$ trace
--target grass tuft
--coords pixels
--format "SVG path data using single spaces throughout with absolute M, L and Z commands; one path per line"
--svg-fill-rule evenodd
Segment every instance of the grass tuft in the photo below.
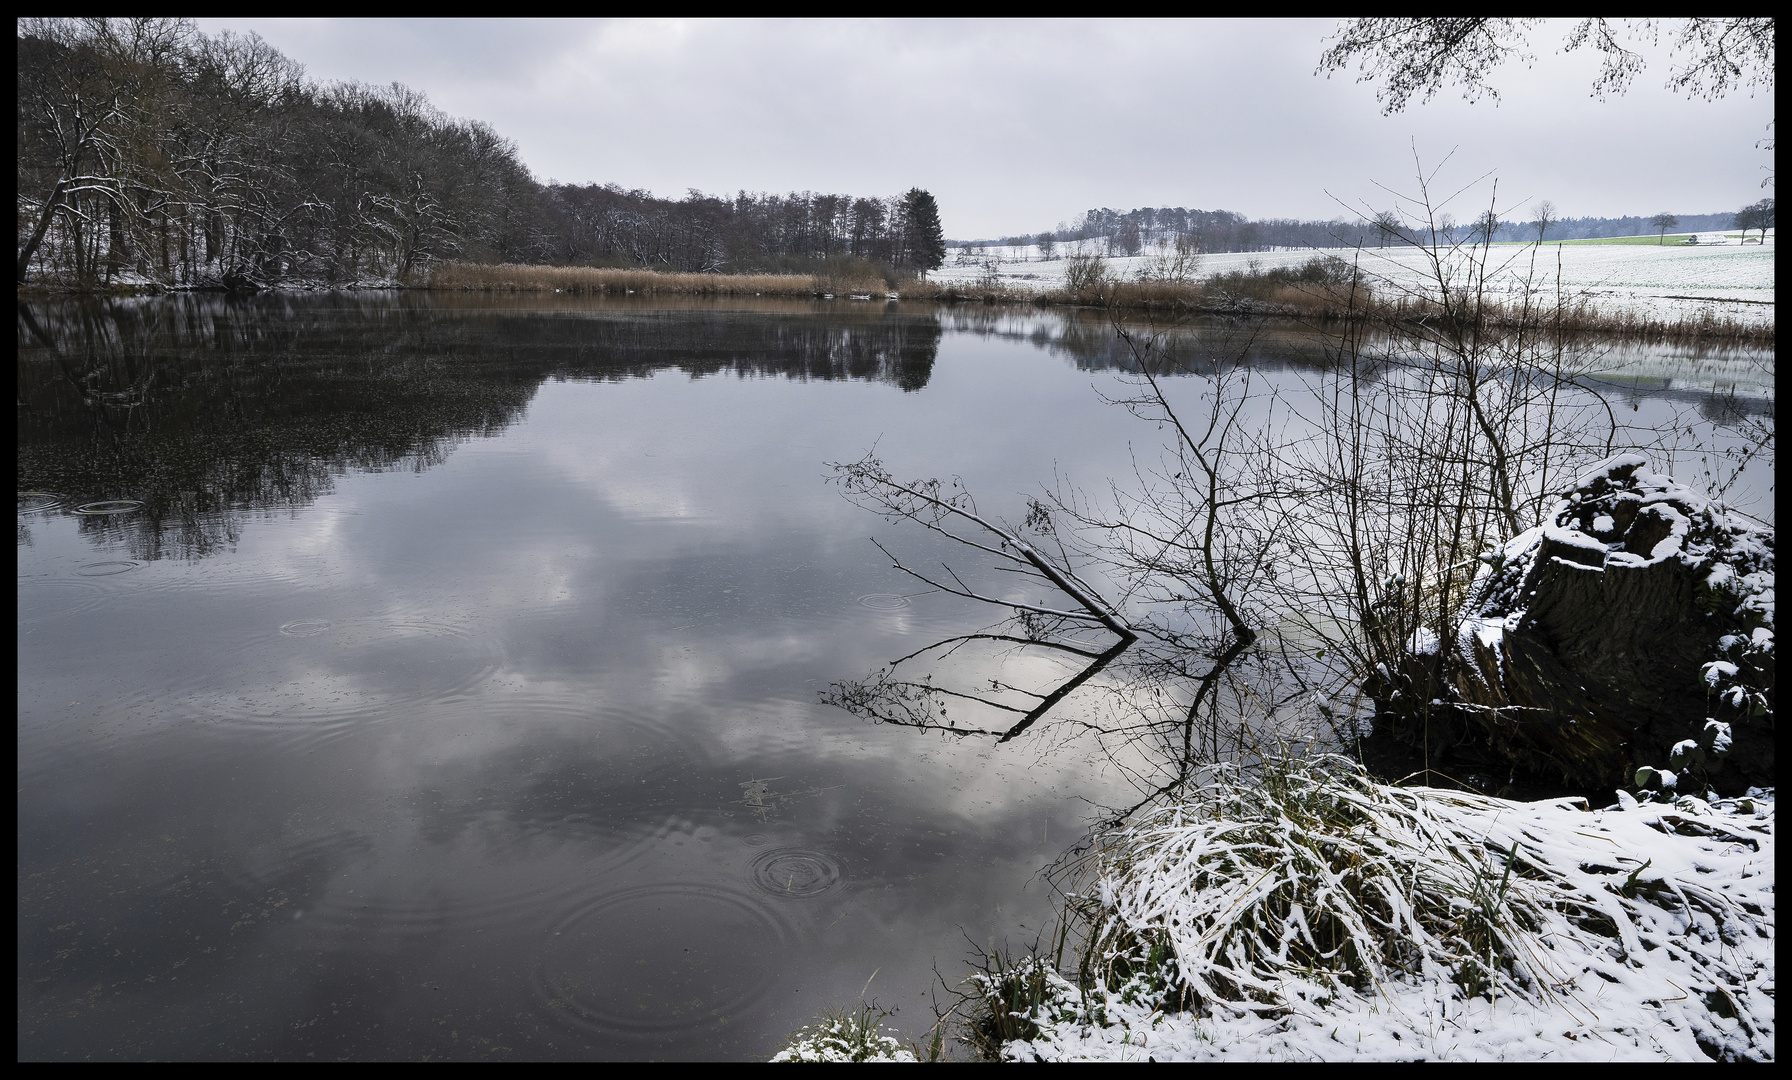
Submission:
M 1062 976 L 1050 962 L 1031 954 L 1018 956 L 996 949 L 981 951 L 965 984 L 965 996 L 972 1006 L 963 1027 L 962 1039 L 982 1060 L 998 1060 L 1006 1043 L 1037 1039 L 1043 1027 L 1077 1019 L 1080 999 L 1077 987 Z
M 1505 849 L 1437 812 L 1445 793 L 1397 788 L 1375 782 L 1353 761 L 1329 757 L 1310 762 L 1273 764 L 1250 778 L 1237 769 L 1219 768 L 1200 798 L 1168 807 L 1109 839 L 1095 859 L 1093 887 L 1080 900 L 1091 930 L 1082 962 L 1082 982 L 1114 991 L 1148 974 L 1169 1008 L 1268 1012 L 1320 1009 L 1342 992 L 1366 993 L 1391 980 L 1445 978 L 1473 997 L 1520 990 L 1544 982 L 1530 939 L 1555 901 L 1515 844 Z
M 841 1010 L 829 1009 L 816 1021 L 793 1034 L 771 1061 L 803 1063 L 917 1062 L 918 1056 L 882 1027 L 882 1021 L 892 1013 L 868 1004 L 862 1004 L 854 1008 Z M 931 1060 L 938 1057 L 938 1042 L 936 1038 L 934 1050 Z

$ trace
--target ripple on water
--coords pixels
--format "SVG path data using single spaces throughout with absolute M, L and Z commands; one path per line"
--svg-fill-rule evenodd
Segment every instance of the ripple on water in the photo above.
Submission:
M 141 509 L 143 502 L 136 500 L 123 499 L 121 500 L 105 500 L 88 503 L 75 508 L 73 513 L 89 516 L 105 516 L 129 513 Z
M 638 778 L 640 767 L 706 760 L 710 752 L 689 715 L 678 711 L 607 700 L 587 686 L 575 685 L 560 689 L 505 689 L 501 680 L 481 686 L 478 693 L 463 699 L 436 714 L 445 722 L 465 718 L 486 726 L 524 727 L 545 733 L 550 731 L 575 740 L 581 751 L 599 756 L 611 772 L 630 772 Z
M 793 932 L 778 912 L 760 898 L 708 884 L 658 884 L 623 889 L 585 900 L 554 927 L 535 963 L 531 980 L 537 1004 L 562 1024 L 589 1032 L 661 1035 L 726 1023 L 753 1007 L 779 971 Z
M 104 577 L 125 573 L 140 568 L 146 564 L 132 560 L 115 560 L 86 564 L 77 568 L 76 574 L 83 577 Z
M 101 606 L 107 600 L 107 592 L 96 582 L 61 578 L 24 578 L 17 581 L 18 620 L 23 623 L 38 619 L 79 614 Z
M 370 936 L 382 940 L 422 937 L 449 937 L 532 925 L 537 927 L 554 912 L 563 910 L 586 882 L 578 878 L 549 875 L 527 861 L 506 865 L 499 853 L 482 850 L 475 845 L 430 846 L 428 863 L 393 855 L 335 878 L 314 897 L 298 917 L 319 931 L 345 942 Z
M 300 736 L 305 741 L 339 736 L 364 725 L 390 720 L 407 706 L 452 701 L 499 670 L 505 657 L 497 639 L 461 626 L 410 616 L 295 620 L 246 637 L 236 649 L 222 652 L 216 665 L 190 673 L 190 704 L 210 722 Z M 144 693 L 162 699 L 170 688 L 148 688 Z
M 714 836 L 713 828 L 699 825 L 680 814 L 672 814 L 663 819 L 657 826 L 643 822 L 605 829 L 614 845 L 608 852 L 598 857 L 600 862 L 594 864 L 605 874 L 612 873 L 626 865 L 650 856 L 665 857 L 674 855 L 677 849 L 693 842 L 699 843 Z M 584 824 L 569 819 L 568 825 Z M 563 828 L 554 831 L 564 832 Z
M 332 626 L 331 621 L 320 619 L 307 619 L 286 623 L 280 627 L 280 633 L 287 636 L 298 637 L 305 637 L 314 636 L 328 631 Z
M 18 513 L 23 514 L 54 509 L 61 506 L 68 497 L 60 493 L 36 491 L 24 491 L 17 494 Z
M 895 611 L 904 609 L 912 606 L 909 597 L 893 594 L 874 593 L 862 596 L 857 599 L 857 603 L 861 606 L 874 611 Z
M 841 868 L 837 861 L 825 853 L 787 847 L 763 851 L 752 860 L 750 875 L 754 885 L 765 892 L 782 899 L 807 899 L 822 895 L 836 888 L 841 883 Z
M 647 851 L 704 830 L 687 821 L 671 818 L 646 839 L 612 830 L 562 829 L 545 845 L 527 829 L 512 829 L 510 809 L 487 807 L 468 815 L 451 803 L 472 803 L 466 790 L 423 810 L 414 839 L 383 846 L 370 837 L 344 833 L 273 846 L 243 858 L 231 877 L 238 890 L 266 882 L 305 884 L 284 915 L 346 947 L 363 941 L 427 937 L 450 939 L 484 931 L 535 936 L 591 902 L 593 887 L 613 882 L 623 866 Z M 423 789 L 409 795 L 425 804 L 445 793 Z
M 289 894 L 289 906 L 307 907 L 312 895 L 322 893 L 330 881 L 370 861 L 375 849 L 373 837 L 361 830 L 343 829 L 335 831 L 252 846 L 235 854 L 211 874 L 190 872 L 180 875 L 175 885 L 184 888 L 195 883 L 239 895 L 252 896 L 279 889 Z
M 144 875 L 144 887 L 123 886 L 136 895 L 131 903 L 120 905 L 118 890 L 105 894 L 106 922 L 141 957 L 164 948 L 185 959 L 199 960 L 194 942 L 220 943 L 239 938 L 246 928 L 303 918 L 315 899 L 344 868 L 366 863 L 373 848 L 371 836 L 355 831 L 345 830 L 277 844 L 256 844 L 241 852 L 222 853 L 183 842 L 156 844 L 151 850 L 118 858 L 116 866 L 129 868 L 120 878 Z M 72 882 L 75 893 L 87 898 L 95 895 L 87 881 Z M 97 977 L 114 970 L 110 961 L 102 965 Z M 167 872 L 158 881 L 148 876 L 160 868 Z M 68 918 L 60 911 L 53 911 L 55 919 Z

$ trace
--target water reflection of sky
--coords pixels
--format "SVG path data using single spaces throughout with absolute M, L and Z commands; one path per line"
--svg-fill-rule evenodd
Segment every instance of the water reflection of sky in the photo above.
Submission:
M 929 1024 L 933 966 L 955 978 L 971 940 L 1021 943 L 1049 930 L 1051 895 L 1037 873 L 1119 787 L 1072 745 L 1044 754 L 1054 735 L 999 750 L 867 725 L 817 703 L 816 692 L 980 615 L 937 596 L 860 603 L 918 591 L 865 541 L 873 533 L 919 560 L 947 552 L 850 506 L 824 480 L 824 463 L 876 451 L 904 475 L 964 475 L 987 511 L 1013 516 L 1053 473 L 1095 485 L 1158 435 L 1097 398 L 1116 376 L 1067 364 L 1032 336 L 967 329 L 941 335 L 922 390 L 879 368 L 828 378 L 734 368 L 700 377 L 676 368 L 615 379 L 545 371 L 518 414 L 482 435 L 458 436 L 421 467 L 334 470 L 326 491 L 257 507 L 192 507 L 186 527 L 202 532 L 235 512 L 228 538 L 186 558 L 151 557 L 127 526 L 106 532 L 63 512 L 22 514 L 19 553 L 20 1057 L 758 1057 L 825 1005 L 876 998 L 917 1038 Z

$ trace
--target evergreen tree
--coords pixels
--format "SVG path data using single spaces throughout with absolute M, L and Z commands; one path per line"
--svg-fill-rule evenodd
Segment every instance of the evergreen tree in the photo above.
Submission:
M 913 187 L 903 198 L 903 208 L 913 228 L 910 255 L 924 276 L 927 271 L 938 268 L 943 264 L 946 248 L 936 202 L 930 192 Z

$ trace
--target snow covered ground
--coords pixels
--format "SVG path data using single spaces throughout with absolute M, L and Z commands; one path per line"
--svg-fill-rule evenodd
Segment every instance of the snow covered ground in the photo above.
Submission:
M 1318 993 L 1292 970 L 1286 987 L 1287 1009 L 1216 1009 L 1206 1018 L 1159 1012 L 1142 999 L 1129 1004 L 1112 995 L 1101 1002 L 1103 1023 L 1071 984 L 1058 978 L 1060 997 L 1034 1039 L 1008 1042 L 1002 1055 L 1009 1060 L 1253 1061 L 1278 1060 L 1627 1061 L 1774 1058 L 1774 869 L 1772 792 L 1713 806 L 1696 799 L 1644 805 L 1624 796 L 1617 805 L 1593 812 L 1571 800 L 1523 803 L 1440 792 L 1432 808 L 1492 846 L 1521 846 L 1526 859 L 1549 870 L 1538 899 L 1558 910 L 1594 905 L 1612 919 L 1605 937 L 1547 915 L 1534 939 L 1543 984 L 1524 992 L 1474 996 L 1437 974 L 1386 979 L 1370 993 Z M 1166 910 L 1163 925 L 1172 926 L 1176 911 Z
M 1496 289 L 1517 291 L 1525 281 L 1554 290 L 1559 270 L 1561 287 L 1576 299 L 1583 296 L 1605 312 L 1633 311 L 1661 318 L 1695 317 L 1704 311 L 1751 322 L 1773 322 L 1775 236 L 1770 233 L 1765 244 L 1600 245 L 1596 244 L 1494 245 L 1489 258 L 1489 280 Z M 1249 269 L 1297 266 L 1320 254 L 1356 261 L 1390 289 L 1428 291 L 1430 267 L 1423 253 L 1409 247 L 1380 249 L 1308 249 L 1200 256 L 1197 277 Z M 1002 286 L 1016 291 L 1061 289 L 1068 255 L 1077 245 L 1061 243 L 1053 260 L 1040 260 L 1038 247 L 977 249 L 985 254 L 967 256 L 961 248 L 949 252 L 946 265 L 931 275 L 941 281 L 975 281 L 992 274 Z M 1110 271 L 1121 278 L 1135 277 L 1152 266 L 1153 255 L 1108 259 Z

